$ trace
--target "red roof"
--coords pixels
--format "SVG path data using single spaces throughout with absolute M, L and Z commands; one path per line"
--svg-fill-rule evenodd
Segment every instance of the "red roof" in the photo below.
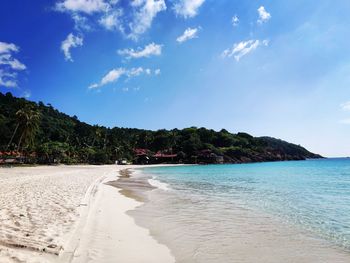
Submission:
M 140 155 L 147 155 L 149 151 L 148 149 L 144 149 L 138 148 L 139 149 L 134 149 L 134 153 L 139 156 Z
M 159 152 L 158 152 L 152 157 L 159 158 L 172 158 L 177 157 L 177 154 L 166 154 Z

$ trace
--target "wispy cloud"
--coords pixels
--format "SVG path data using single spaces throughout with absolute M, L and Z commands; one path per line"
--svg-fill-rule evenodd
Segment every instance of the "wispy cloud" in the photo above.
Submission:
M 125 68 L 119 68 L 113 69 L 106 74 L 101 80 L 100 82 L 92 84 L 87 88 L 90 89 L 98 89 L 105 85 L 117 82 L 120 78 L 124 76 L 126 77 L 126 81 L 130 80 L 130 79 L 144 74 L 145 75 L 159 75 L 158 71 L 160 72 L 159 68 L 153 71 L 151 69 L 147 68 L 138 67 L 136 68 L 127 69 Z
M 164 0 L 133 0 L 131 3 L 134 9 L 134 15 L 131 22 L 129 23 L 129 27 L 130 31 L 127 35 L 127 37 L 137 41 L 140 35 L 144 33 L 151 27 L 153 20 L 159 12 L 166 10 L 166 5 Z
M 0 42 L 0 66 L 9 66 L 11 69 L 16 70 L 22 70 L 26 69 L 26 66 L 18 60 L 17 59 L 13 57 L 13 53 L 17 53 L 19 50 L 19 49 L 15 44 L 11 43 Z
M 0 42 L 0 54 L 6 53 L 17 52 L 19 51 L 19 49 L 15 44 L 11 43 Z
M 258 40 L 247 40 L 249 41 L 244 41 L 234 44 L 232 48 L 227 49 L 222 53 L 222 57 L 226 58 L 229 57 L 234 57 L 236 61 L 238 61 L 244 56 L 255 50 L 258 47 L 262 45 L 267 47 L 269 43 L 267 39 L 262 41 Z
M 75 36 L 71 33 L 70 33 L 64 41 L 62 41 L 61 45 L 61 49 L 63 52 L 66 60 L 69 61 L 73 62 L 73 61 L 70 50 L 72 48 L 78 47 L 83 45 L 83 37 Z
M 190 18 L 195 16 L 198 14 L 198 10 L 200 7 L 205 1 L 206 0 L 179 0 L 174 4 L 173 8 L 176 14 L 185 18 Z
M 238 26 L 239 22 L 239 17 L 236 15 L 234 15 L 231 20 L 232 24 L 234 27 Z
M 135 50 L 131 48 L 132 49 L 128 49 L 118 50 L 117 52 L 118 54 L 124 56 L 129 59 L 135 58 L 134 59 L 145 57 L 157 56 L 161 55 L 162 51 L 162 45 L 157 44 L 153 43 L 151 43 L 142 48 L 140 47 Z
M 128 77 L 133 77 L 138 76 L 144 73 L 146 71 L 141 67 L 137 67 L 139 68 L 133 68 L 127 72 L 126 73 Z
M 17 73 L 10 73 L 0 69 L 0 86 L 3 86 L 9 88 L 17 87 L 17 83 L 16 76 L 17 78 Z
M 267 12 L 264 6 L 260 6 L 257 10 L 258 11 L 259 17 L 257 21 L 259 24 L 263 24 L 264 23 L 271 19 L 271 14 Z
M 187 28 L 182 35 L 177 38 L 176 41 L 180 43 L 182 43 L 189 40 L 194 38 L 198 38 L 198 34 L 199 28 Z
M 86 17 L 82 15 L 77 13 L 73 13 L 72 15 L 72 19 L 73 19 L 75 26 L 74 24 L 74 29 L 78 31 L 91 31 L 92 28 L 87 18 L 88 17 Z
M 64 0 L 57 3 L 56 2 L 56 6 L 57 10 L 64 12 L 80 12 L 88 14 L 91 14 L 97 12 L 101 12 L 105 11 L 109 8 L 109 4 L 103 0 Z
M 55 5 L 55 10 L 60 12 L 69 13 L 75 24 L 74 28 L 78 31 L 89 31 L 99 25 L 105 29 L 111 31 L 118 31 L 125 37 L 134 40 L 138 40 L 140 36 L 146 32 L 152 25 L 153 21 L 159 12 L 167 10 L 166 4 L 165 0 L 132 0 L 128 1 L 124 4 L 122 4 L 117 0 L 59 0 Z
M 4 53 L 6 54 L 0 54 L 0 65 L 6 65 L 10 67 L 11 69 L 16 70 L 22 70 L 26 69 L 26 66 L 18 60 L 15 58 L 13 58 L 12 54 L 8 53 Z
M 341 104 L 340 106 L 342 110 L 346 111 L 350 111 L 350 101 L 348 101 L 346 102 Z
M 0 42 L 0 86 L 8 87 L 9 88 L 13 87 L 17 87 L 17 73 L 18 71 L 22 71 L 26 69 L 26 66 L 21 62 L 18 59 L 14 58 L 14 53 L 20 52 L 19 51 L 19 47 L 12 43 Z
M 125 73 L 125 69 L 123 68 L 118 68 L 110 71 L 103 77 L 99 83 L 95 83 L 89 86 L 89 89 L 95 89 L 103 86 L 107 84 L 115 82 Z
M 121 20 L 120 20 L 123 13 L 124 12 L 120 9 L 118 9 L 111 12 L 107 13 L 99 19 L 99 22 L 105 29 L 110 30 L 120 30 L 122 33 L 123 31 L 123 26 Z
M 59 0 L 54 7 L 56 11 L 64 12 L 69 14 L 73 20 L 75 25 L 74 29 L 78 31 L 90 31 L 94 28 L 96 21 L 108 30 L 112 30 L 116 28 L 119 11 L 121 10 L 113 8 L 115 7 L 113 6 L 119 2 L 115 0 Z

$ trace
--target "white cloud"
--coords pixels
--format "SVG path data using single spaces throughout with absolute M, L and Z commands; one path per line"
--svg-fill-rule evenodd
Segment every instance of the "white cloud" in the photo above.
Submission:
M 256 21 L 260 24 L 267 22 L 271 18 L 271 14 L 266 11 L 264 6 L 260 6 L 257 10 L 259 15 L 259 19 Z
M 3 86 L 9 88 L 17 87 L 17 83 L 16 76 L 17 78 L 17 73 L 9 73 L 4 71 L 0 69 L 0 86 Z
M 88 14 L 91 14 L 97 12 L 101 12 L 106 11 L 110 7 L 108 3 L 107 3 L 103 0 L 65 0 L 57 3 L 56 2 L 56 6 L 57 10 L 65 12 L 80 12 Z
M 19 49 L 15 44 L 11 43 L 0 42 L 0 65 L 7 66 L 14 70 L 22 70 L 26 69 L 26 66 L 18 60 L 14 58 L 13 57 L 13 53 L 17 53 L 19 50 Z
M 268 46 L 269 43 L 268 40 L 262 40 L 264 41 L 256 40 L 247 40 L 249 41 L 244 41 L 234 44 L 232 48 L 227 49 L 222 53 L 222 57 L 226 58 L 227 57 L 234 57 L 236 61 L 238 61 L 244 56 L 251 52 L 261 45 Z
M 239 17 L 236 15 L 234 15 L 231 20 L 232 24 L 234 27 L 238 26 L 239 22 Z
M 96 89 L 100 87 L 100 85 L 96 83 L 92 84 L 87 88 L 90 89 Z
M 129 3 L 128 12 L 123 12 L 124 8 L 124 4 L 122 4 L 117 0 L 58 0 L 55 6 L 56 11 L 67 12 L 71 16 L 75 24 L 74 29 L 80 31 L 90 31 L 95 25 L 99 24 L 104 28 L 111 31 L 120 31 L 124 37 L 131 39 L 136 40 L 151 27 L 154 19 L 159 12 L 166 10 L 166 5 L 165 0 L 130 0 L 124 2 Z
M 86 17 L 76 13 L 75 13 L 71 15 L 75 25 L 74 26 L 75 30 L 80 31 L 90 31 L 91 29 L 91 27 L 89 23 L 87 18 Z
M 70 49 L 73 48 L 78 47 L 83 45 L 83 38 L 78 36 L 74 36 L 71 32 L 64 41 L 62 41 L 61 45 L 61 49 L 63 52 L 67 61 L 69 61 L 73 62 L 73 58 L 72 60 Z
M 346 111 L 350 111 L 350 101 L 348 101 L 346 102 L 341 104 L 340 106 L 342 110 Z
M 205 0 L 178 0 L 177 3 L 175 3 L 173 8 L 176 14 L 185 17 L 183 18 L 188 18 L 196 16 L 198 14 L 198 10 Z
M 124 68 L 117 68 L 110 71 L 103 77 L 99 83 L 95 83 L 90 85 L 87 89 L 98 89 L 105 85 L 116 82 L 122 77 L 125 76 L 126 78 L 125 82 L 126 81 L 130 80 L 132 78 L 139 76 L 143 74 L 150 75 L 152 75 L 152 70 L 148 68 L 137 67 L 137 68 L 126 69 Z M 155 70 L 153 73 L 154 75 L 158 75 L 157 72 L 159 71 Z
M 112 83 L 118 81 L 119 78 L 125 73 L 125 69 L 123 68 L 118 68 L 110 71 L 103 77 L 99 83 L 95 83 L 89 86 L 88 88 L 91 89 L 96 89 L 101 87 L 107 84 Z
M 22 71 L 26 69 L 26 66 L 17 59 L 13 57 L 13 53 L 15 53 L 19 52 L 19 47 L 12 43 L 0 42 L 0 86 L 4 86 L 9 88 L 13 87 L 17 87 L 17 72 L 15 71 Z
M 115 82 L 125 73 L 125 69 L 121 68 L 117 68 L 119 69 L 114 69 L 109 72 L 103 77 L 101 81 L 101 85 L 105 85 L 109 83 Z
M 182 35 L 177 38 L 176 41 L 180 43 L 182 43 L 186 41 L 191 39 L 199 37 L 198 36 L 198 29 L 200 28 L 187 28 Z
M 141 67 L 137 67 L 139 68 L 133 68 L 131 69 L 126 73 L 128 77 L 133 77 L 138 76 L 144 73 L 146 71 Z
M 22 70 L 26 69 L 26 66 L 18 60 L 12 57 L 12 54 L 0 54 L 0 65 L 7 65 L 14 70 Z
M 117 30 L 123 31 L 123 27 L 121 23 L 120 19 L 123 13 L 121 9 L 117 9 L 112 12 L 108 13 L 100 18 L 99 22 L 102 26 L 108 30 Z
M 18 52 L 18 47 L 15 45 L 11 43 L 0 42 L 0 54 L 6 53 L 17 52 Z
M 156 69 L 154 73 L 156 74 L 154 75 L 160 75 L 161 74 L 161 70 L 160 69 Z
M 164 0 L 133 0 L 131 4 L 135 10 L 135 12 L 132 20 L 129 24 L 130 32 L 127 37 L 137 41 L 138 37 L 145 32 L 151 27 L 153 20 L 159 12 L 166 10 L 166 5 Z
M 157 44 L 153 43 L 151 43 L 147 45 L 142 49 L 140 47 L 135 50 L 131 48 L 132 49 L 127 49 L 119 50 L 117 51 L 119 55 L 126 56 L 126 58 L 130 59 L 133 58 L 140 58 L 144 57 L 157 56 L 161 55 L 162 51 L 162 45 Z

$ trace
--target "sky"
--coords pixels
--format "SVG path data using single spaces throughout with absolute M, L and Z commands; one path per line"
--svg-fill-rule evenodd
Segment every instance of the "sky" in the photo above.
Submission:
M 249 0 L 35 0 L 2 0 L 0 4 L 0 93 L 12 92 L 16 96 L 51 104 L 62 112 L 76 116 L 84 122 L 112 127 L 130 127 L 156 130 L 164 128 L 205 127 L 217 130 L 224 128 L 231 132 L 247 132 L 255 136 L 271 136 L 301 145 L 314 152 L 327 156 L 350 156 L 350 0 Z

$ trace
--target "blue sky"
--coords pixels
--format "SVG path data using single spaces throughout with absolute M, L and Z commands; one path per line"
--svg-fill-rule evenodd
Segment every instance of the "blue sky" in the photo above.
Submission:
M 350 15 L 350 2 L 346 0 L 329 1 L 325 0 L 269 0 L 263 1 L 221 0 L 112 0 L 2 0 L 0 4 L 0 91 L 51 104 L 65 113 L 78 116 L 82 121 L 99 125 L 154 129 L 196 126 L 217 129 L 225 128 L 232 132 L 244 131 L 256 136 L 269 135 L 302 145 L 315 152 L 328 156 L 350 156 Z

